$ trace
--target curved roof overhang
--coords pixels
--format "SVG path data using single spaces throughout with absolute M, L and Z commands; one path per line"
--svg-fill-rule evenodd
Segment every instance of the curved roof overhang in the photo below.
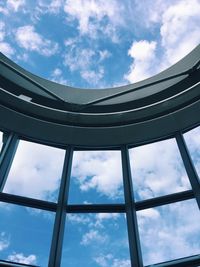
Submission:
M 199 64 L 200 56 L 200 44 L 193 51 L 180 61 L 166 70 L 150 78 L 140 82 L 121 87 L 97 90 L 95 89 L 82 89 L 74 88 L 62 85 L 46 80 L 26 71 L 0 53 L 0 127 L 5 130 L 13 131 L 24 137 L 49 143 L 64 145 L 69 144 L 77 146 L 92 147 L 103 147 L 118 146 L 124 144 L 131 144 L 142 143 L 172 135 L 178 131 L 184 131 L 200 123 L 200 68 Z

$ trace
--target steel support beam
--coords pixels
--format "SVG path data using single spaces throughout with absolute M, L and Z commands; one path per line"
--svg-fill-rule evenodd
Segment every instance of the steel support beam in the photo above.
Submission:
M 130 165 L 129 154 L 127 146 L 123 146 L 121 149 L 122 162 L 123 180 L 124 185 L 125 205 L 127 221 L 127 225 L 129 242 L 130 255 L 131 261 L 131 266 L 134 267 L 143 267 L 142 255 L 141 250 L 139 235 L 137 221 L 136 210 L 136 206 L 135 204 L 133 191 L 131 174 Z
M 52 240 L 50 254 L 48 267 L 59 267 L 61 262 L 62 248 L 64 234 L 66 217 L 66 206 L 68 199 L 69 188 L 72 159 L 73 151 L 72 147 L 67 147 L 65 158 L 63 170 L 59 195 L 58 202 L 54 227 Z
M 180 259 L 164 262 L 156 264 L 153 264 L 145 267 L 199 267 L 200 265 L 200 255 L 193 255 L 195 256 L 185 257 Z
M 57 203 L 21 196 L 4 193 L 0 193 L 0 201 L 2 202 L 14 204 L 22 206 L 50 211 L 56 212 L 57 208 Z M 140 201 L 136 202 L 135 205 L 136 211 L 147 209 L 164 205 L 173 203 L 175 202 L 188 200 L 194 198 L 194 194 L 192 190 L 188 190 L 182 192 L 171 194 L 164 196 L 154 198 Z M 78 205 L 72 204 L 70 205 L 65 205 L 66 211 L 68 213 L 125 213 L 126 211 L 125 204 L 82 204 Z
M 177 133 L 176 138 L 177 143 L 181 154 L 186 171 L 192 187 L 197 203 L 200 210 L 200 181 L 198 175 L 194 166 L 190 155 L 184 139 L 182 134 L 181 133 Z
M 6 138 L 6 142 L 4 143 L 2 151 L 0 157 L 0 192 L 2 192 L 11 166 L 18 144 L 19 140 L 17 135 L 12 133 Z
M 125 208 L 125 204 L 91 204 L 87 205 L 83 204 L 85 205 L 68 205 L 67 208 L 67 213 L 123 213 L 126 211 Z
M 8 261 L 2 260 L 0 260 L 0 266 L 2 267 L 6 266 L 4 267 L 38 267 L 40 266 L 26 264 L 20 263 L 16 263 Z
M 156 207 L 173 203 L 180 201 L 183 201 L 188 200 L 194 198 L 194 194 L 192 190 L 188 190 L 186 191 L 180 192 L 167 195 L 145 200 L 136 202 L 135 204 L 136 208 L 137 211 L 151 208 Z
M 14 195 L 6 193 L 0 193 L 0 201 L 3 202 L 7 203 L 14 204 L 27 207 L 32 208 L 43 210 L 56 212 L 57 208 L 57 204 L 52 202 L 41 200 L 31 198 L 22 196 Z

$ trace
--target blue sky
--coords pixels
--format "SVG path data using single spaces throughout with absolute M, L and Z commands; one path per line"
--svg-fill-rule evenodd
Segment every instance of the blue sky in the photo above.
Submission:
M 81 0 L 0 0 L 0 51 L 26 69 L 38 75 L 54 81 L 76 87 L 87 88 L 102 88 L 123 85 L 147 78 L 175 63 L 193 49 L 200 41 L 200 0 L 134 0 Z M 62 259 L 62 267 L 66 266 L 66 261 L 69 267 L 80 266 L 84 260 L 84 267 L 130 267 L 130 263 L 125 214 L 101 214 L 72 214 L 67 216 Z M 145 265 L 200 253 L 200 217 L 197 206 L 194 200 L 141 211 L 137 213 L 144 261 Z M 51 237 L 55 214 L 9 204 L 0 203 L 0 248 L 0 258 L 25 263 L 47 266 Z M 136 148 L 130 150 L 131 169 L 136 200 L 140 200 L 186 190 L 191 188 L 174 139 Z M 90 203 L 124 203 L 121 163 L 119 151 L 78 151 L 74 153 L 69 196 L 69 203 L 83 204 Z M 63 150 L 22 141 L 19 145 L 4 191 L 10 193 L 45 200 L 57 201 L 58 191 L 64 156 Z M 200 128 L 184 135 L 192 155 L 196 168 L 200 173 Z M 192 216 L 184 216 L 190 211 Z
M 18 0 L 0 0 L 0 51 L 25 68 L 38 75 L 55 81 L 77 87 L 88 88 L 94 88 L 111 87 L 134 82 L 148 77 L 166 68 L 184 56 L 198 44 L 200 40 L 199 30 L 200 20 L 199 16 L 200 8 L 200 0 L 142 0 L 138 1 L 130 0 L 111 0 L 107 1 L 99 0 Z

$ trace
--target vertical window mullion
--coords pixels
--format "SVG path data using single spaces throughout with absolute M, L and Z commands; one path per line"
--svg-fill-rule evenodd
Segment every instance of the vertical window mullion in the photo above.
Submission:
M 5 139 L 0 157 L 0 192 L 2 192 L 7 179 L 8 173 L 10 169 L 15 153 L 19 142 L 19 139 L 17 135 L 12 133 L 6 138 L 3 139 Z
M 52 241 L 49 260 L 49 267 L 59 267 L 61 262 L 62 249 L 64 232 L 66 217 L 66 207 L 68 198 L 69 190 L 70 177 L 71 171 L 72 162 L 73 148 L 69 146 L 66 150 L 66 153 L 64 163 L 59 194 L 57 208 L 55 221 L 54 226 Z
M 182 157 L 185 168 L 193 190 L 199 208 L 200 210 L 200 182 L 198 176 L 198 175 L 194 166 L 190 155 L 186 144 L 182 134 L 180 133 L 179 132 L 176 136 L 176 140 Z
M 131 262 L 131 266 L 134 267 L 143 267 L 142 255 L 141 250 L 139 235 L 137 220 L 135 203 L 134 198 L 132 183 L 131 173 L 130 166 L 129 154 L 127 146 L 123 146 L 121 149 L 122 161 L 123 179 L 124 185 L 125 205 L 127 220 L 127 224 L 129 243 L 130 254 Z

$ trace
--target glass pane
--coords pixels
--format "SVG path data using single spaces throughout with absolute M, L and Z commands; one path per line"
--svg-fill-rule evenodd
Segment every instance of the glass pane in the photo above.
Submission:
M 136 200 L 141 200 L 160 196 L 172 193 L 183 191 L 191 188 L 180 154 L 176 143 L 174 139 L 170 139 L 138 147 L 130 150 L 130 159 L 132 175 L 134 191 Z
M 50 249 L 53 227 L 55 213 L 29 208 L 27 208 L 11 204 L 0 204 L 0 218 L 1 216 L 0 225 L 0 259 L 16 262 L 39 265 L 48 267 L 48 261 Z
M 200 127 L 198 127 L 184 134 L 184 137 L 186 141 L 186 143 L 190 152 L 191 156 L 192 159 L 199 176 L 200 176 Z
M 62 258 L 62 267 L 68 266 L 69 267 L 79 266 L 90 267 L 105 267 L 116 266 L 131 267 L 130 261 L 128 241 L 126 225 L 126 219 L 124 214 L 110 213 L 101 213 L 97 214 L 68 214 L 67 217 Z
M 61 179 L 64 157 L 65 151 L 60 149 L 42 145 L 30 142 L 22 141 L 19 144 L 12 166 L 5 185 L 4 192 L 34 198 L 52 201 L 56 201 L 58 196 L 58 191 L 60 183 L 60 177 Z
M 144 263 L 144 265 L 148 265 L 170 260 L 177 259 L 183 257 L 199 254 L 200 252 L 200 215 L 198 207 L 195 200 L 184 201 L 145 210 L 137 212 L 139 228 L 140 237 L 142 248 Z
M 69 203 L 77 204 L 90 203 L 115 203 L 124 202 L 122 179 L 121 155 L 119 151 L 75 151 L 73 159 L 72 170 L 70 185 L 69 199 Z

